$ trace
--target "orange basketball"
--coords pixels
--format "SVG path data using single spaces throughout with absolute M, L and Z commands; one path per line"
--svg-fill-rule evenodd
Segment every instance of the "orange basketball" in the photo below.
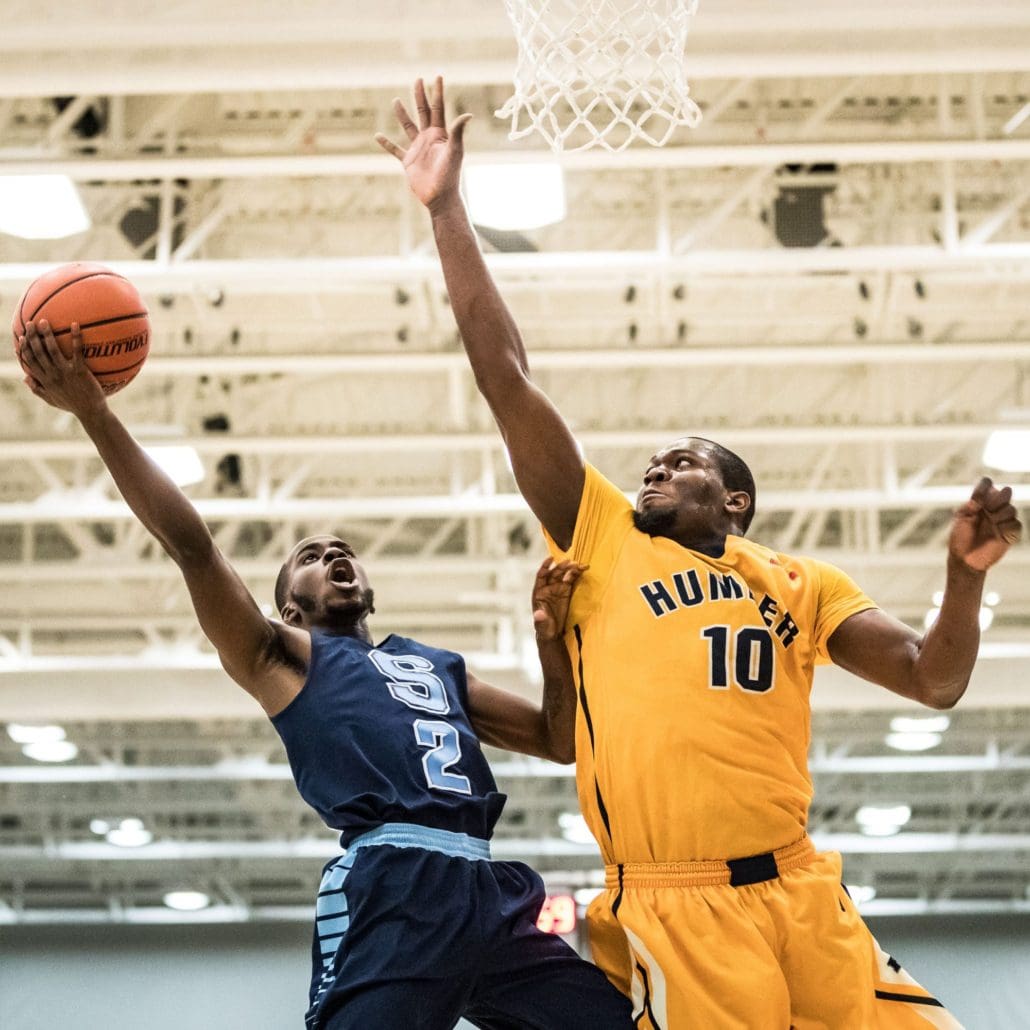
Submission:
M 63 265 L 44 274 L 30 284 L 19 301 L 12 322 L 15 352 L 19 351 L 19 337 L 24 335 L 27 321 L 47 320 L 62 350 L 67 354 L 71 354 L 71 324 L 76 321 L 81 328 L 86 363 L 108 395 L 120 390 L 138 374 L 149 352 L 150 324 L 147 310 L 137 289 L 124 277 L 98 263 L 76 262 Z

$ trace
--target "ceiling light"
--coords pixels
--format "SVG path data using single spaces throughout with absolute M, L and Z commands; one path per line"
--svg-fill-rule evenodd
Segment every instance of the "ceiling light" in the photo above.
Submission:
M 61 175 L 0 176 L 0 232 L 28 239 L 57 239 L 80 233 L 90 228 L 91 222 L 75 185 L 69 177 Z
M 896 716 L 890 719 L 890 730 L 896 733 L 943 733 L 950 727 L 950 717 L 943 714 L 932 716 L 921 717 L 905 716 Z
M 943 738 L 941 734 L 929 732 L 906 732 L 902 733 L 891 733 L 886 736 L 885 741 L 887 745 L 897 750 L 916 752 L 928 750 L 940 744 Z
M 110 825 L 106 820 L 98 819 L 92 819 L 89 825 L 90 831 L 95 834 L 102 836 L 107 834 L 110 829 Z
M 190 912 L 202 910 L 210 905 L 211 901 L 209 895 L 200 891 L 192 890 L 177 890 L 166 893 L 163 897 L 163 902 L 167 907 L 177 911 Z
M 121 819 L 118 826 L 108 830 L 105 836 L 108 843 L 121 847 L 139 847 L 150 843 L 154 835 L 144 827 L 142 820 L 135 818 Z
M 895 806 L 863 806 L 858 809 L 855 818 L 863 833 L 870 836 L 890 836 L 896 834 L 909 820 L 911 816 L 911 808 L 905 804 Z
M 147 453 L 178 486 L 182 487 L 201 482 L 205 477 L 204 468 L 196 448 L 182 445 L 157 445 L 145 447 Z
M 1030 428 L 996 430 L 990 434 L 984 449 L 982 459 L 984 464 L 993 469 L 1012 472 L 1030 471 Z
M 852 885 L 848 884 L 846 888 L 853 902 L 858 906 L 860 906 L 872 900 L 876 897 L 877 892 L 874 887 L 867 885 Z
M 44 740 L 25 744 L 22 748 L 22 753 L 27 757 L 40 762 L 66 762 L 75 758 L 78 754 L 78 749 L 76 745 L 66 740 Z
M 589 844 L 594 843 L 594 838 L 587 825 L 583 816 L 578 813 L 561 813 L 557 819 L 564 838 L 572 843 L 583 844 Z
M 519 231 L 537 228 L 561 221 L 566 216 L 566 207 L 563 168 L 555 162 L 508 164 L 469 164 L 464 171 L 464 188 L 471 218 L 475 224 L 506 231 Z
M 67 737 L 64 729 L 57 725 L 33 725 L 12 723 L 7 726 L 8 735 L 13 742 L 20 744 L 29 744 L 62 741 Z
M 992 625 L 994 620 L 995 614 L 991 607 L 984 605 L 979 609 L 978 620 L 979 627 L 981 631 L 987 631 Z M 923 619 L 924 629 L 928 630 L 936 623 L 941 611 L 941 607 L 933 607 L 928 610 Z

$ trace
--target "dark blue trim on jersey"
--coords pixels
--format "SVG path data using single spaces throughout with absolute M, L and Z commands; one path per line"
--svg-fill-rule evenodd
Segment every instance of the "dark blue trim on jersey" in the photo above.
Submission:
M 927 996 L 914 996 L 907 994 L 896 992 L 891 992 L 875 990 L 875 998 L 882 1000 L 895 1001 L 939 1007 L 944 1007 L 942 1003 L 935 998 Z
M 578 655 L 579 691 L 580 703 L 583 709 L 591 745 L 592 756 L 596 757 L 594 732 L 585 689 L 583 669 L 582 645 L 582 633 L 578 624 L 573 627 L 577 643 Z M 596 797 L 601 817 L 610 841 L 612 837 L 608 812 L 602 796 L 596 774 L 596 765 L 595 767 L 594 779 Z

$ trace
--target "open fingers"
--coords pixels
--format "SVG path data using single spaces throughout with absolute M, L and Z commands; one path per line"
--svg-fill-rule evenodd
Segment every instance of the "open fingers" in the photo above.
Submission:
M 435 80 L 430 111 L 430 124 L 434 127 L 441 128 L 445 128 L 444 105 L 444 89 L 442 76 L 437 76 Z
M 425 88 L 424 81 L 420 78 L 416 80 L 414 89 L 416 109 L 418 113 L 420 129 L 428 128 L 431 124 L 431 116 L 430 107 Z
M 381 133 L 377 133 L 374 137 L 376 142 L 387 152 L 403 162 L 406 151 L 392 141 Z
M 398 98 L 394 98 L 393 103 L 393 110 L 396 118 L 403 129 L 409 140 L 414 140 L 419 133 L 419 129 L 410 116 L 403 102 Z

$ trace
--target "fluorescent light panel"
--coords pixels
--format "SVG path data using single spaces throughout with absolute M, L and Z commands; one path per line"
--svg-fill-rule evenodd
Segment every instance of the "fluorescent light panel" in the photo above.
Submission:
M 83 232 L 91 227 L 91 221 L 75 185 L 69 177 L 61 175 L 0 176 L 0 232 L 28 239 L 57 239 Z
M 555 162 L 541 163 L 493 164 L 470 164 L 464 171 L 465 193 L 472 221 L 476 224 L 504 231 L 519 231 L 539 228 L 565 219 L 566 207 L 563 169 Z
M 145 447 L 146 452 L 179 487 L 195 484 L 205 479 L 205 471 L 197 450 L 193 447 L 181 445 L 157 445 Z
M 996 470 L 1013 472 L 1030 471 L 1030 428 L 1000 429 L 991 433 L 986 443 L 982 459 L 985 465 Z

